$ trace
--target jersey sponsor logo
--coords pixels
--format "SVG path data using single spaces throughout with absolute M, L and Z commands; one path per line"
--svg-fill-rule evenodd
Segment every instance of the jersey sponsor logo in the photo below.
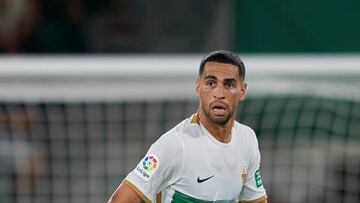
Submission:
M 197 178 L 197 182 L 200 183 L 204 182 L 214 177 L 214 175 L 208 177 L 207 178 L 201 179 L 200 178 L 200 177 Z
M 255 172 L 254 178 L 255 178 L 256 187 L 258 188 L 262 186 L 263 185 L 262 182 L 260 172 L 258 168 Z
M 135 170 L 137 175 L 139 175 L 143 180 L 148 181 L 158 168 L 160 163 L 158 157 L 154 154 L 150 154 L 146 156 L 140 161 Z

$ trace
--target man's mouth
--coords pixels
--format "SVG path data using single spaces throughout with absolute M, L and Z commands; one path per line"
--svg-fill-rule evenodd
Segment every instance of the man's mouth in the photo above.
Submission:
M 212 106 L 212 110 L 215 116 L 222 116 L 226 114 L 227 110 L 226 106 L 222 104 L 216 104 Z

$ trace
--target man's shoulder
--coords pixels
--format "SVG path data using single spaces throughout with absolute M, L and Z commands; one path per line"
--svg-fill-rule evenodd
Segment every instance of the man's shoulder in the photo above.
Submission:
M 235 121 L 234 124 L 234 126 L 236 130 L 237 131 L 241 133 L 243 133 L 247 134 L 251 136 L 256 136 L 254 130 L 250 127 L 244 124 L 240 123 L 237 121 Z
M 177 139 L 182 139 L 185 137 L 190 135 L 191 136 L 195 135 L 199 127 L 198 124 L 192 122 L 192 118 L 190 117 L 191 118 L 186 118 L 179 123 L 171 129 L 169 130 L 160 137 L 159 140 L 173 140 L 177 141 Z
M 257 142 L 257 137 L 255 131 L 250 127 L 244 124 L 240 123 L 236 121 L 234 125 L 235 131 L 237 135 L 240 139 L 238 140 L 242 143 L 245 143 L 243 142 L 250 144 L 250 145 L 258 143 Z
M 186 118 L 170 130 L 163 135 L 170 136 L 175 135 L 181 137 L 187 136 L 188 135 L 192 135 L 196 134 L 196 131 L 199 130 L 199 124 L 197 123 L 192 122 L 192 118 L 190 117 L 188 118 Z
M 255 131 L 250 127 L 246 125 L 236 122 L 235 127 L 237 138 L 237 144 L 240 146 L 248 146 L 243 149 L 246 149 L 248 151 L 254 152 L 253 151 L 253 149 L 257 149 L 258 147 L 258 140 Z

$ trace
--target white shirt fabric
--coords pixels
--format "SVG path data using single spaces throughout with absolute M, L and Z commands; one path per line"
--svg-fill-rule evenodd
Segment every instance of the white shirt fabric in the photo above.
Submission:
M 124 182 L 130 183 L 130 185 L 140 192 L 144 199 L 155 203 L 157 194 L 161 193 L 161 202 L 225 202 L 248 201 L 262 199 L 266 199 L 266 193 L 261 181 L 261 178 L 259 173 L 260 157 L 256 135 L 252 129 L 242 124 L 235 122 L 231 133 L 232 137 L 230 143 L 223 143 L 218 141 L 208 132 L 204 126 L 193 118 L 197 116 L 196 114 L 191 118 L 187 118 L 172 129 L 160 137 L 150 148 L 146 156 L 142 159 L 134 170 L 128 174 Z

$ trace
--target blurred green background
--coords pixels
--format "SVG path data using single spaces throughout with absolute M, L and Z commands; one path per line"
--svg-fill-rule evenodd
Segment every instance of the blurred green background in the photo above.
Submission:
M 15 0 L 11 1 L 0 1 L 0 52 L 5 53 L 184 53 L 205 52 L 215 49 L 224 48 L 239 52 L 257 53 L 355 53 L 360 51 L 360 40 L 358 40 L 360 29 L 358 25 L 360 2 L 356 0 L 320 0 L 316 1 L 304 0 L 275 0 L 271 1 L 259 0 L 223 0 L 173 1 L 155 0 L 151 1 L 139 0 L 65 0 L 61 1 L 53 0 Z
M 318 53 L 325 52 L 329 53 L 346 52 L 359 52 L 360 48 L 360 28 L 359 24 L 360 14 L 359 10 L 360 6 L 360 1 L 354 0 L 319 0 L 315 1 L 307 0 L 276 0 L 272 1 L 254 0 L 243 0 L 239 1 L 235 1 L 235 19 L 235 38 L 236 50 L 240 52 L 268 52 L 291 53 L 302 52 Z

